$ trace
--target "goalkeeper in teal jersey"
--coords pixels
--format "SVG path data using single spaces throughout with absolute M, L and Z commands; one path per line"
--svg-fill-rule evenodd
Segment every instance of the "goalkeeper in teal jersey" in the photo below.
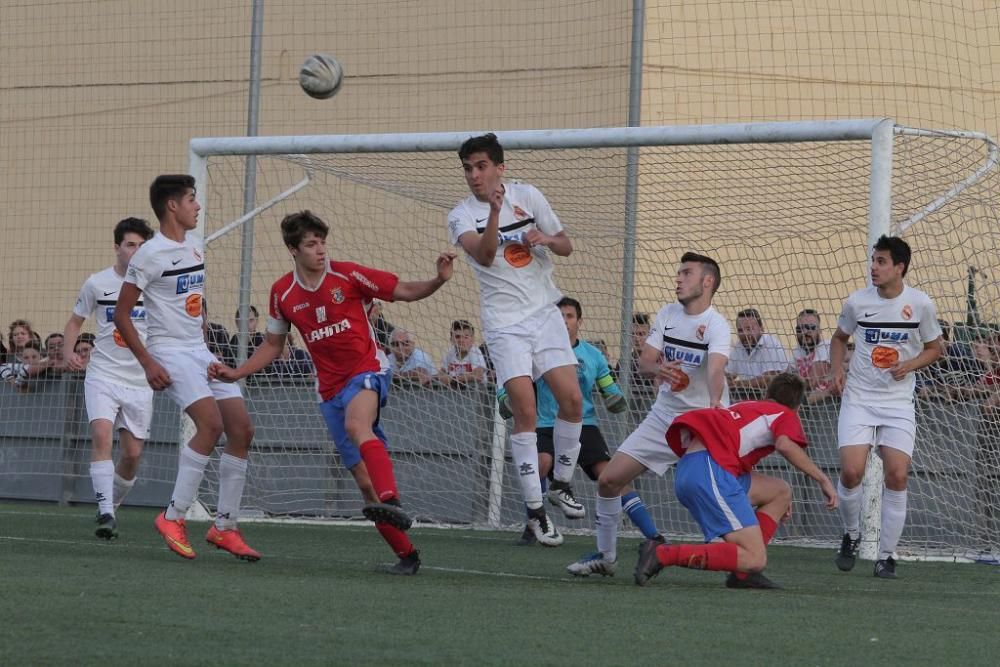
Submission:
M 586 341 L 579 338 L 579 328 L 582 317 L 582 305 L 575 299 L 564 297 L 557 303 L 566 324 L 571 344 L 578 361 L 577 374 L 583 401 L 583 424 L 580 438 L 581 446 L 578 464 L 591 480 L 596 481 L 610 459 L 607 445 L 599 428 L 593 398 L 593 390 L 596 386 L 609 412 L 618 413 L 627 411 L 627 401 L 612 376 L 606 359 L 598 349 Z M 550 478 L 554 460 L 553 431 L 558 405 L 551 391 L 542 378 L 535 382 L 537 421 L 536 428 L 539 459 L 539 474 L 543 479 Z M 647 539 L 656 539 L 659 534 L 652 519 L 637 493 L 630 489 L 622 497 L 623 509 Z M 568 485 L 553 484 L 550 479 L 548 494 L 551 503 L 563 509 L 568 518 L 583 518 L 584 512 L 574 514 L 566 510 L 577 503 Z M 535 543 L 534 534 L 527 527 L 518 544 L 529 545 Z M 502 389 L 499 396 L 502 414 L 506 412 L 504 408 L 506 397 Z M 568 494 L 573 502 L 561 502 L 556 494 Z M 603 572 L 599 574 L 610 575 L 613 571 Z

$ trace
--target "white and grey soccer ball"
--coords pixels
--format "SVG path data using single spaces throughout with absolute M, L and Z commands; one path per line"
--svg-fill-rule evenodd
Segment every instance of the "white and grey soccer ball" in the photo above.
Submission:
M 343 70 L 339 62 L 331 56 L 324 54 L 313 54 L 306 59 L 299 70 L 299 83 L 304 92 L 315 99 L 327 99 L 335 95 L 340 89 L 343 79 Z

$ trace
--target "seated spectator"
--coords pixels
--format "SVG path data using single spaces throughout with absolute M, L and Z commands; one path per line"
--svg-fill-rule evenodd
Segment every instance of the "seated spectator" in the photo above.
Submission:
M 27 320 L 21 319 L 16 319 L 9 325 L 8 342 L 8 353 L 12 361 L 21 361 L 21 352 L 26 344 L 34 340 L 35 334 Z
M 313 364 L 307 351 L 296 346 L 293 332 L 289 332 L 286 336 L 285 345 L 281 355 L 265 369 L 264 373 L 272 377 L 281 378 L 307 378 L 315 375 Z
M 81 333 L 78 337 L 74 345 L 74 351 L 80 358 L 81 363 L 85 369 L 89 363 L 90 357 L 94 346 L 95 336 L 91 333 Z
M 455 320 L 451 326 L 451 344 L 442 361 L 442 367 L 437 379 L 444 385 L 466 385 L 485 381 L 486 369 L 486 364 L 482 354 L 474 345 L 474 327 L 467 320 Z
M 43 354 L 53 367 L 61 367 L 64 363 L 64 337 L 62 333 L 54 332 L 48 335 L 45 340 Z
M 247 348 L 246 355 L 248 359 L 260 345 L 263 344 L 264 338 L 263 334 L 257 330 L 259 322 L 259 313 L 255 306 L 249 304 L 248 311 L 247 325 L 244 329 L 241 325 L 239 310 L 237 310 L 234 319 L 237 333 L 233 334 L 229 341 L 229 348 L 227 351 L 230 356 L 222 360 L 229 365 L 233 366 L 237 365 L 237 361 L 239 338 L 239 332 L 243 331 L 247 331 Z
M 736 322 L 737 336 L 739 343 L 732 349 L 726 370 L 730 389 L 735 391 L 734 400 L 762 395 L 772 377 L 786 371 L 789 367 L 788 357 L 783 347 L 776 337 L 764 332 L 762 317 L 756 308 L 746 308 L 737 314 Z
M 823 340 L 819 313 L 813 309 L 804 309 L 798 314 L 794 331 L 798 345 L 792 350 L 792 359 L 796 371 L 807 383 L 806 403 L 817 403 L 833 396 L 828 390 L 830 374 L 830 342 Z
M 26 393 L 31 391 L 34 385 L 32 380 L 46 370 L 49 366 L 43 359 L 41 348 L 34 340 L 31 340 L 21 348 L 19 362 L 25 366 L 27 371 L 26 378 L 15 380 L 15 385 L 19 391 Z
M 952 328 L 950 322 L 938 320 L 942 333 L 942 354 L 934 364 L 918 371 L 916 385 L 918 396 L 926 398 L 946 398 L 953 397 L 949 387 L 964 386 L 976 383 L 992 363 L 992 354 L 989 350 L 989 345 L 980 342 L 980 354 L 978 359 L 972 345 L 962 342 L 952 342 Z M 984 340 L 988 343 L 989 337 Z
M 391 352 L 388 358 L 389 366 L 393 379 L 421 385 L 427 385 L 433 380 L 436 370 L 433 360 L 430 355 L 415 346 L 414 338 L 410 332 L 400 327 L 395 327 L 389 338 L 389 344 Z
M 642 312 L 637 312 L 632 315 L 631 330 L 631 348 L 623 368 L 621 357 L 613 368 L 613 373 L 618 383 L 623 385 L 627 378 L 631 393 L 638 394 L 652 395 L 657 385 L 654 378 L 647 377 L 639 371 L 638 360 L 650 331 L 650 319 L 649 314 Z
M 391 352 L 389 344 L 391 335 L 395 327 L 384 318 L 383 313 L 383 303 L 376 299 L 372 301 L 367 313 L 369 321 L 372 326 L 376 338 L 376 342 L 382 351 L 387 355 Z
M 970 376 L 970 381 L 963 384 L 936 385 L 936 393 L 956 400 L 973 401 L 982 401 L 983 410 L 996 410 L 1000 405 L 1000 332 L 993 332 L 982 337 L 974 342 L 971 347 L 977 365 L 977 372 Z

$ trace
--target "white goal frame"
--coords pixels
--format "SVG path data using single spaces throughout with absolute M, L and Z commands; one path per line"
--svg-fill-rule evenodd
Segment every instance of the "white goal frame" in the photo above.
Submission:
M 854 141 L 869 142 L 871 159 L 867 240 L 869 249 L 881 235 L 903 230 L 946 204 L 996 166 L 998 159 L 997 145 L 986 134 L 948 130 L 923 130 L 898 126 L 889 118 L 746 123 L 704 125 L 502 131 L 495 132 L 505 149 L 634 148 L 661 146 Z M 208 159 L 215 156 L 247 156 L 334 153 L 374 153 L 455 151 L 469 137 L 480 135 L 483 131 L 463 132 L 196 138 L 189 143 L 189 173 L 195 178 L 203 222 L 211 202 L 204 201 L 208 182 Z M 891 230 L 893 143 L 894 135 L 949 136 L 983 140 L 989 147 L 988 158 L 980 169 Z M 862 557 L 873 561 L 877 551 L 882 482 L 881 460 L 874 454 L 869 456 L 865 480 L 865 498 L 862 522 Z M 308 184 L 308 173 L 304 180 L 224 227 L 206 240 L 210 241 L 240 226 Z M 503 464 L 503 443 L 501 439 L 498 464 L 491 477 L 491 498 L 499 493 Z M 626 196 L 626 216 L 634 215 L 634 199 Z

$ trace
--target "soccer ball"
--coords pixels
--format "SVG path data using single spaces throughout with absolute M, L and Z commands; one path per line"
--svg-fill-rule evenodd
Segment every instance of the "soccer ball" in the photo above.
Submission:
M 299 83 L 304 92 L 315 99 L 328 99 L 337 93 L 342 83 L 343 77 L 342 67 L 336 59 L 328 55 L 322 54 L 313 54 L 306 59 L 299 70 Z

